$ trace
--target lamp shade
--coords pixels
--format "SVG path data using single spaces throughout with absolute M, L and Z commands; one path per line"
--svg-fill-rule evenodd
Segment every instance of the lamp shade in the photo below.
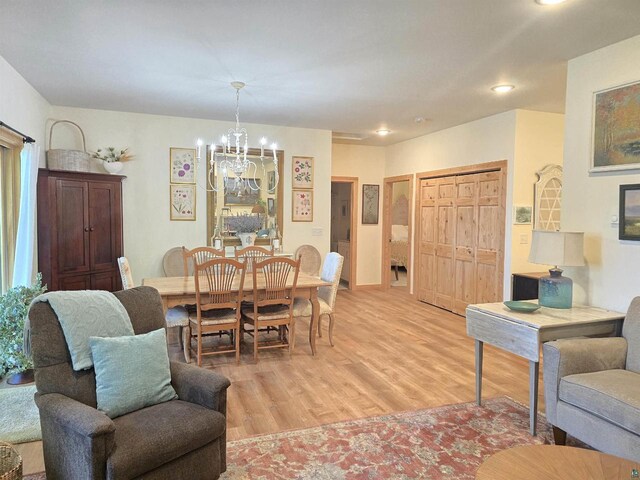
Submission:
M 257 204 L 253 206 L 251 213 L 255 213 L 262 214 L 266 213 L 264 206 Z
M 552 231 L 534 230 L 533 233 L 529 258 L 529 262 L 539 264 L 559 266 L 584 266 L 584 233 L 580 232 L 570 232 Z

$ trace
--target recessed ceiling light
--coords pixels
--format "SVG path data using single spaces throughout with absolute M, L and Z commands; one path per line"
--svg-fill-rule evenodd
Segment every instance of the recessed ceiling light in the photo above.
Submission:
M 514 85 L 497 85 L 493 87 L 490 89 L 497 93 L 506 93 L 511 91 L 515 88 Z
M 380 136 L 385 136 L 392 132 L 388 129 L 380 129 L 375 132 Z
M 562 3 L 566 1 L 567 0 L 535 0 L 535 3 L 545 6 L 548 5 L 554 5 Z

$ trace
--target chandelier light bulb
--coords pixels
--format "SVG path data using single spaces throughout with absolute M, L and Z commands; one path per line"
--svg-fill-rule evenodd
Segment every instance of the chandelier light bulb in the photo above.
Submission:
M 262 145 L 265 145 L 267 143 L 267 139 L 264 137 L 262 137 L 260 141 L 261 146 Z

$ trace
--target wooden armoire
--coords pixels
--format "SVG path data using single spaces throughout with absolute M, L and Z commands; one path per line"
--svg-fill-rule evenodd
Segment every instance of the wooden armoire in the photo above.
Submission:
M 502 298 L 504 261 L 506 173 L 506 162 L 494 162 L 446 171 L 418 174 L 417 211 L 418 228 L 417 243 L 417 295 L 419 300 L 462 315 L 469 304 L 496 302 Z
M 38 215 L 38 266 L 49 291 L 92 289 L 112 291 L 119 290 L 121 286 L 117 260 L 123 253 L 123 238 L 122 181 L 125 177 L 117 175 L 39 169 L 37 191 Z

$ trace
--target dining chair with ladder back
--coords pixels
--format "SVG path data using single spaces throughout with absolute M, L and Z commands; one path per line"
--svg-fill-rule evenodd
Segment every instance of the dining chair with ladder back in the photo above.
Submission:
M 318 250 L 313 245 L 301 245 L 295 250 L 294 259 L 300 259 L 301 261 L 300 271 L 309 275 L 318 276 L 322 262 L 322 257 Z
M 163 257 L 163 272 L 166 277 L 173 277 L 182 276 L 182 247 L 173 247 L 167 251 Z
M 194 265 L 198 264 L 202 264 L 216 258 L 225 258 L 225 252 L 222 250 L 215 249 L 211 247 L 199 247 L 188 250 L 185 246 L 181 247 L 183 264 L 183 274 L 185 277 L 194 275 Z
M 246 268 L 244 264 L 232 259 L 216 258 L 203 263 L 195 263 L 194 279 L 196 296 L 196 312 L 189 315 L 189 322 L 185 339 L 191 352 L 191 340 L 194 336 L 197 342 L 195 352 L 197 356 L 197 365 L 202 366 L 202 356 L 234 352 L 238 364 L 240 359 L 240 348 L 241 306 Z M 215 348 L 208 352 L 203 351 L 203 334 L 231 331 L 231 344 L 233 348 Z
M 321 326 L 322 316 L 329 315 L 329 341 L 331 346 L 334 346 L 333 339 L 333 334 L 335 315 L 335 304 L 344 258 L 339 254 L 335 252 L 329 252 L 324 261 L 321 275 L 321 279 L 331 283 L 331 285 L 319 287 L 318 292 L 318 300 L 320 309 L 318 319 L 318 336 L 322 337 Z M 310 300 L 305 298 L 296 298 L 293 306 L 294 317 L 312 317 L 312 305 Z
M 180 347 L 183 348 L 183 328 L 189 325 L 189 315 L 186 309 L 181 306 L 175 306 L 177 307 L 168 308 L 165 315 L 165 319 L 167 328 L 177 327 Z M 119 257 L 117 260 L 122 283 L 123 291 L 135 287 L 129 262 L 126 257 Z
M 290 355 L 295 345 L 295 320 L 293 316 L 293 305 L 300 266 L 300 261 L 279 257 L 273 257 L 254 263 L 252 272 L 253 282 L 253 303 L 251 307 L 245 306 L 242 310 L 242 334 L 247 333 L 253 336 L 254 359 L 258 361 L 258 349 L 288 347 Z M 259 330 L 266 327 L 275 327 L 280 330 L 277 342 L 269 342 L 259 346 Z M 246 324 L 250 324 L 253 328 L 249 330 L 244 329 Z M 287 328 L 289 333 L 287 339 Z M 262 286 L 258 283 L 262 281 Z
M 235 250 L 235 256 L 236 260 L 240 260 L 245 262 L 247 266 L 247 272 L 252 272 L 254 263 L 259 262 L 263 260 L 274 256 L 274 248 L 272 247 L 269 249 L 263 247 L 255 246 L 249 246 L 244 248 Z

